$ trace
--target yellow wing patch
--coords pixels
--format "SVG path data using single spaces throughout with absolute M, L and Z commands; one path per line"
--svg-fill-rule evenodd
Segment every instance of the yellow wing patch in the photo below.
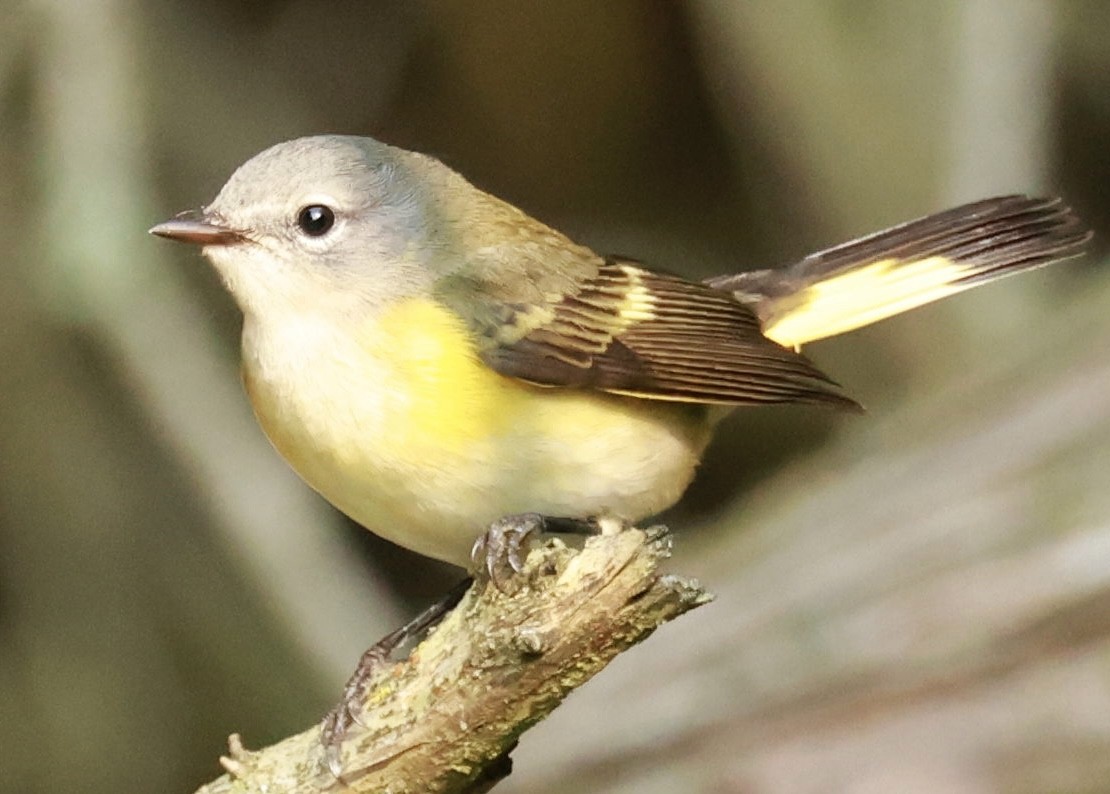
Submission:
M 619 317 L 630 325 L 636 322 L 648 321 L 656 318 L 655 307 L 657 300 L 645 283 L 641 270 L 623 264 L 619 269 L 629 278 L 629 284 L 623 294 L 622 301 L 618 310 Z

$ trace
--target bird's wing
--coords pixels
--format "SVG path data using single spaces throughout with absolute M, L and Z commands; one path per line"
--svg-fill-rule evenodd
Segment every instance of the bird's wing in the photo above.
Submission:
M 576 282 L 574 288 L 540 305 L 504 304 L 495 324 L 487 320 L 479 347 L 482 360 L 501 374 L 543 386 L 590 389 L 651 399 L 732 405 L 795 402 L 824 403 L 855 410 L 859 407 L 805 357 L 764 337 L 756 314 L 727 293 L 671 275 L 649 271 L 629 260 L 610 259 L 598 264 L 593 274 Z

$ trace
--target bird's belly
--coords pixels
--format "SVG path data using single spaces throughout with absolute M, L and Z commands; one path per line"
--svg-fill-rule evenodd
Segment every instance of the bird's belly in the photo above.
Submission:
M 393 348 L 388 359 L 331 344 L 326 355 L 306 357 L 299 368 L 266 366 L 265 358 L 244 355 L 244 382 L 262 426 L 274 445 L 304 480 L 347 515 L 377 534 L 417 552 L 465 566 L 474 540 L 499 516 L 527 512 L 564 516 L 613 515 L 635 521 L 674 504 L 688 485 L 710 432 L 703 407 L 532 386 L 496 374 L 468 350 L 451 350 L 446 339 L 435 335 L 418 350 Z

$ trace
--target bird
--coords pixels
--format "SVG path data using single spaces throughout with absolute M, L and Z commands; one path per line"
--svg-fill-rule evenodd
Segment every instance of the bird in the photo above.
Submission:
M 1001 278 L 1082 254 L 1092 234 L 1061 199 L 1001 195 L 948 209 L 807 256 L 783 267 L 738 272 L 698 281 L 621 256 L 602 255 L 474 185 L 439 160 L 364 137 L 321 134 L 278 143 L 240 165 L 210 204 L 153 226 L 151 234 L 199 246 L 242 311 L 241 359 L 244 388 L 260 424 L 273 445 L 305 482 L 354 521 L 404 548 L 475 571 L 503 588 L 512 579 L 534 533 L 545 530 L 600 531 L 638 522 L 675 504 L 684 493 L 717 426 L 737 407 L 800 402 L 859 412 L 860 405 L 800 351 L 804 345 L 852 330 Z M 404 639 L 433 623 L 462 596 L 459 589 L 367 651 L 323 728 L 324 743 L 333 750 L 343 738 L 372 669 Z
M 693 280 L 623 257 L 601 255 L 472 184 L 439 160 L 364 137 L 324 135 L 279 142 L 239 167 L 209 205 L 152 227 L 155 235 L 200 246 L 242 311 L 242 378 L 251 406 L 273 446 L 309 485 L 353 520 L 383 537 L 420 554 L 469 568 L 477 546 L 505 554 L 504 542 L 487 543 L 490 527 L 542 526 L 545 518 L 642 520 L 675 504 L 687 488 L 717 424 L 737 406 L 804 402 L 858 411 L 859 405 L 801 352 L 801 347 L 995 280 L 1081 254 L 1091 234 L 1061 199 L 1006 195 L 966 204 L 812 254 L 786 266 Z

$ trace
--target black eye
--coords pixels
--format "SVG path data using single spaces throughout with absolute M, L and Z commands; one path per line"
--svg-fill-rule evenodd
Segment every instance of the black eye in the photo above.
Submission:
M 335 215 L 332 209 L 324 205 L 309 205 L 299 211 L 297 217 L 297 223 L 300 229 L 306 234 L 313 237 L 318 237 L 327 233 L 335 223 Z

